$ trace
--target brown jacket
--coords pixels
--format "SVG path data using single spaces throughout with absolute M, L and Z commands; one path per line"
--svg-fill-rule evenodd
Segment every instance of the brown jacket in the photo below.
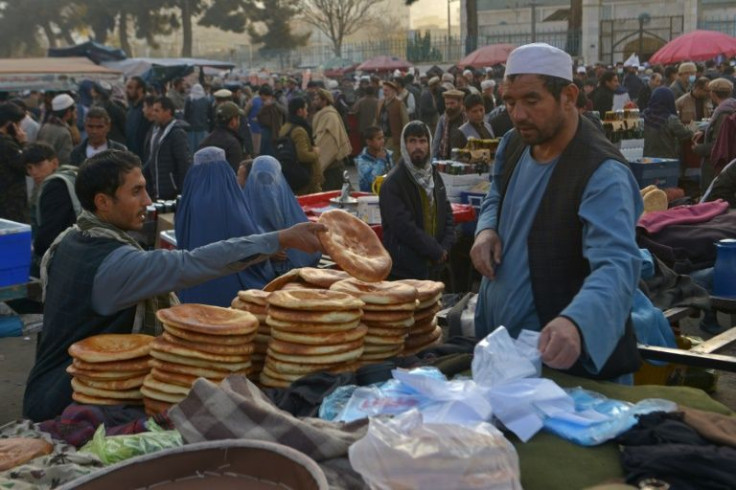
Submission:
M 381 115 L 384 108 L 388 113 L 388 119 L 391 141 L 393 146 L 388 147 L 393 150 L 399 150 L 401 147 L 401 134 L 404 127 L 409 121 L 408 114 L 405 106 L 399 99 L 395 98 L 387 103 L 385 98 L 379 101 L 378 107 L 376 113 L 376 119 L 373 124 L 381 127 Z M 386 133 L 387 141 L 389 135 Z
M 702 118 L 709 118 L 713 111 L 712 102 L 707 98 L 702 101 L 698 101 L 692 94 L 690 91 L 688 93 L 677 99 L 675 103 L 681 122 L 686 125 L 696 119 L 696 103 L 703 103 L 703 113 Z

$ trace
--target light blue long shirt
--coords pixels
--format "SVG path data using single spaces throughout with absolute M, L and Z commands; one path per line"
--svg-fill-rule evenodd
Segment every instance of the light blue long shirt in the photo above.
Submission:
M 626 320 L 632 308 L 632 299 L 639 279 L 641 259 L 635 238 L 635 225 L 644 207 L 637 184 L 629 169 L 614 160 L 607 160 L 593 173 L 584 190 L 578 215 L 583 223 L 583 255 L 589 261 L 591 272 L 578 293 L 560 315 L 571 319 L 579 327 L 583 340 L 583 357 L 586 368 L 596 374 L 604 365 L 623 333 Z M 499 186 L 502 178 L 504 163 L 504 150 L 511 133 L 502 139 L 496 155 L 490 189 L 481 206 L 476 234 L 485 229 L 495 229 L 502 241 L 502 263 L 496 267 L 496 276 L 493 282 L 483 277 L 476 314 L 476 336 L 482 338 L 499 326 L 504 325 L 514 338 L 523 329 L 539 331 L 542 327 L 535 307 L 529 268 L 527 241 L 536 213 L 557 161 L 544 163 L 534 160 L 528 147 L 524 152 L 510 181 L 503 204 L 500 227 L 497 222 L 497 210 L 501 199 Z

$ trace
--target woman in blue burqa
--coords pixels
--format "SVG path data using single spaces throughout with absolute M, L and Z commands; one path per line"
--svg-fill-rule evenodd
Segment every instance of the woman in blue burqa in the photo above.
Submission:
M 254 160 L 243 191 L 249 213 L 262 233 L 284 229 L 295 224 L 308 221 L 307 217 L 295 198 L 294 194 L 283 176 L 280 163 L 272 156 L 260 156 Z M 294 268 L 316 266 L 321 257 L 321 253 L 310 254 L 292 249 L 272 256 L 271 262 L 278 276 Z
M 237 182 L 235 173 L 227 161 L 223 150 L 215 147 L 206 147 L 194 153 L 193 164 L 185 178 L 181 200 L 176 213 L 175 228 L 178 249 L 189 250 L 221 240 L 262 233 L 248 211 L 243 193 Z M 260 289 L 276 276 L 270 261 L 265 257 L 261 257 L 261 262 L 253 265 L 242 271 L 180 291 L 179 296 L 183 303 L 200 303 L 219 306 L 229 306 L 239 290 L 252 289 Z M 242 258 L 249 261 L 255 258 Z

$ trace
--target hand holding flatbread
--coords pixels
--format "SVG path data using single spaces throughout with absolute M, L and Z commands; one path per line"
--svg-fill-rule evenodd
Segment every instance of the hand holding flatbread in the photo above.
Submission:
M 284 230 L 278 231 L 279 243 L 280 248 L 285 249 L 291 248 L 300 250 L 308 253 L 323 252 L 323 247 L 317 234 L 325 231 L 325 227 L 321 224 L 308 222 L 306 223 L 300 223 Z

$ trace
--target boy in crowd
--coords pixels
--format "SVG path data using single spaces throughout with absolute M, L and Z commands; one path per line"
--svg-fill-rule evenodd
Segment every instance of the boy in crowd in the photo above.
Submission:
M 376 126 L 369 126 L 363 133 L 363 138 L 366 145 L 361 153 L 354 159 L 358 170 L 360 192 L 371 192 L 373 183 L 376 177 L 386 174 L 393 166 L 392 152 L 385 148 L 385 138 L 382 130 Z

